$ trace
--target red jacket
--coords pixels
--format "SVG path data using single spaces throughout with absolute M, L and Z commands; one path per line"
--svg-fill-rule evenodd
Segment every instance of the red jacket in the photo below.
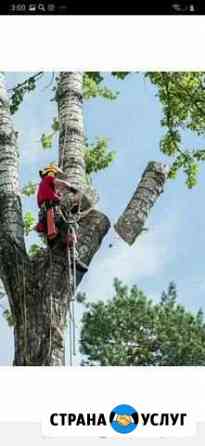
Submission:
M 56 192 L 55 185 L 55 177 L 48 175 L 47 175 L 43 177 L 39 185 L 37 195 L 37 199 L 38 205 L 40 208 L 42 204 L 47 201 L 55 201 L 55 202 L 59 201 L 60 197 Z

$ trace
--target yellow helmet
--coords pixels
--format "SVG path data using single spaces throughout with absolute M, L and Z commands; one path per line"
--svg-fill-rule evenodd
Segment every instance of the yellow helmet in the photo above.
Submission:
M 47 174 L 52 173 L 56 174 L 58 173 L 63 174 L 63 171 L 57 166 L 53 164 L 49 164 L 45 169 L 39 171 L 40 176 L 49 175 Z

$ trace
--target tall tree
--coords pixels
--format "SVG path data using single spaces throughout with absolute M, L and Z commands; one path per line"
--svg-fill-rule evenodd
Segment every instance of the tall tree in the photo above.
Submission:
M 115 279 L 114 286 L 115 291 L 113 299 L 106 302 L 100 301 L 90 304 L 86 302 L 86 310 L 82 319 L 82 326 L 80 343 L 81 347 L 81 352 L 84 356 L 83 365 L 117 366 L 205 366 L 205 325 L 202 310 L 195 314 L 188 311 L 181 305 L 177 304 L 177 296 L 175 284 L 171 282 L 167 292 L 162 293 L 160 302 L 156 304 L 135 286 L 130 289 L 119 281 Z
M 69 292 L 67 258 L 65 250 L 58 241 L 52 249 L 43 249 L 30 259 L 25 249 L 24 228 L 20 195 L 16 134 L 14 130 L 10 114 L 10 105 L 3 81 L 1 79 L 0 90 L 0 169 L 1 173 L 0 196 L 0 238 L 1 276 L 9 301 L 14 324 L 15 354 L 14 365 L 61 365 L 65 364 L 64 353 L 64 332 L 66 324 L 66 317 L 71 296 Z M 57 95 L 60 125 L 61 125 L 59 151 L 62 166 L 70 179 L 82 190 L 85 182 L 85 165 L 81 149 L 84 142 L 84 131 L 82 113 L 82 73 L 62 73 L 59 80 Z M 80 223 L 78 249 L 81 255 L 81 259 L 89 265 L 110 225 L 107 217 L 97 210 L 93 210 Z M 62 162 L 62 149 L 64 151 Z
M 11 313 L 9 317 L 14 325 L 15 356 L 13 365 L 61 365 L 65 364 L 64 353 L 64 331 L 66 324 L 66 316 L 71 298 L 68 285 L 70 281 L 67 255 L 59 239 L 50 250 L 45 247 L 40 250 L 33 249 L 31 257 L 25 247 L 25 236 L 32 225 L 32 216 L 28 215 L 23 220 L 18 166 L 19 158 L 17 147 L 17 134 L 14 129 L 11 115 L 17 111 L 26 93 L 32 92 L 43 73 L 39 72 L 31 76 L 23 82 L 14 87 L 9 98 L 3 79 L 0 80 L 0 170 L 1 174 L 0 185 L 0 275 L 8 297 Z M 113 153 L 108 151 L 106 140 L 102 138 L 94 144 L 89 144 L 85 137 L 83 118 L 83 100 L 100 96 L 113 101 L 118 95 L 103 85 L 104 74 L 96 72 L 81 73 L 61 72 L 56 78 L 55 100 L 57 101 L 58 117 L 53 120 L 51 135 L 43 134 L 41 140 L 43 147 L 52 146 L 52 135 L 59 131 L 59 164 L 64 171 L 66 178 L 80 190 L 83 196 L 82 205 L 83 210 L 93 209 L 79 222 L 79 233 L 78 250 L 82 261 L 89 265 L 93 258 L 110 226 L 109 218 L 95 208 L 96 194 L 88 180 L 89 174 L 105 168 L 112 162 Z M 162 126 L 167 129 L 160 146 L 163 152 L 174 159 L 170 169 L 158 162 L 150 162 L 144 172 L 142 178 L 127 207 L 115 225 L 115 229 L 127 243 L 133 244 L 137 237 L 144 229 L 144 223 L 152 207 L 163 190 L 167 176 L 174 178 L 179 169 L 183 169 L 187 177 L 187 185 L 192 188 L 195 184 L 199 161 L 205 159 L 204 150 L 187 150 L 182 147 L 180 131 L 187 128 L 200 135 L 204 132 L 205 127 L 204 106 L 205 101 L 204 84 L 204 73 L 145 73 L 155 87 L 163 108 Z M 30 182 L 23 190 L 24 194 L 31 195 L 35 186 Z M 69 209 L 70 197 L 68 193 L 62 204 L 66 213 Z M 129 73 L 116 72 L 111 74 L 119 79 L 125 79 Z M 82 277 L 77 276 L 77 287 Z

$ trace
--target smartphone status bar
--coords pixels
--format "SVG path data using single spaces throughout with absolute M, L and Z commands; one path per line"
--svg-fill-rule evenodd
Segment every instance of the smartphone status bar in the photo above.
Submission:
M 157 2 L 152 1 L 151 5 L 147 2 L 141 2 L 134 0 L 126 0 L 126 2 L 117 2 L 117 0 L 109 0 L 109 4 L 106 0 L 102 2 L 98 2 L 91 0 L 80 2 L 76 2 L 76 0 L 70 0 L 66 2 L 52 1 L 33 2 L 13 1 L 6 5 L 0 5 L 0 15 L 81 15 L 205 15 L 205 4 L 196 1 L 182 2 L 173 1 L 166 4 L 161 4 L 159 1 Z

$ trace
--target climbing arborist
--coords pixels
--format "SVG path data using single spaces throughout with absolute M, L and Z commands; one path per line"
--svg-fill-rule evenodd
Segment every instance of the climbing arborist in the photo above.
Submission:
M 56 165 L 49 165 L 45 169 L 38 171 L 41 178 L 37 193 L 37 201 L 40 209 L 39 214 L 39 221 L 36 227 L 37 232 L 46 235 L 49 243 L 60 233 L 62 233 L 64 241 L 68 248 L 77 243 L 77 231 L 75 225 L 72 225 L 64 218 L 59 206 L 63 195 L 68 190 L 74 193 L 74 198 L 72 202 L 72 209 L 76 209 L 78 206 L 80 198 L 80 193 L 68 182 L 57 178 L 57 175 L 64 175 L 63 171 Z M 88 269 L 86 265 L 79 259 L 76 250 L 76 267 L 79 272 L 84 274 Z
M 56 203 L 59 203 L 59 201 L 61 197 L 59 193 L 57 191 L 58 188 L 63 186 L 64 189 L 70 189 L 71 185 L 67 182 L 64 181 L 57 178 L 56 177 L 57 174 L 63 174 L 62 170 L 56 166 L 52 165 L 48 165 L 48 167 L 43 170 L 39 170 L 39 174 L 41 178 L 41 181 L 39 185 L 37 196 L 38 206 L 41 207 L 44 202 L 48 202 L 48 201 Z
M 43 170 L 39 170 L 39 174 L 41 178 L 41 181 L 39 185 L 37 195 L 37 199 L 38 205 L 40 209 L 39 216 L 39 221 L 36 227 L 36 229 L 39 233 L 43 233 L 47 234 L 48 238 L 51 239 L 55 237 L 58 232 L 57 228 L 52 227 L 52 216 L 55 217 L 55 212 L 57 207 L 60 203 L 63 193 L 67 190 L 77 193 L 76 189 L 73 188 L 69 182 L 60 179 L 56 177 L 59 174 L 63 175 L 63 171 L 55 165 L 48 165 L 48 167 Z M 51 214 L 46 215 L 48 210 Z

